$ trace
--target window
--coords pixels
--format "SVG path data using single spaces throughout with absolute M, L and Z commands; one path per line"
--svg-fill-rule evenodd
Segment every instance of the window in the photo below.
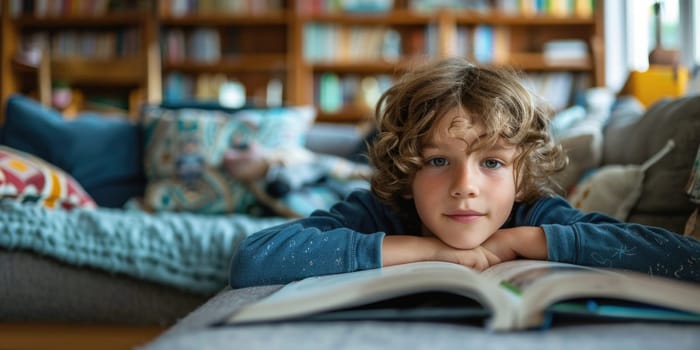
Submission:
M 660 43 L 662 48 L 680 50 L 682 48 L 697 47 L 697 45 L 680 45 L 685 38 L 681 36 L 681 27 L 680 6 L 692 7 L 691 1 L 687 0 L 626 0 L 628 24 L 627 33 L 627 46 L 630 69 L 646 70 L 649 64 L 648 59 L 649 52 L 657 46 L 655 7 L 658 4 L 661 29 L 660 34 Z M 692 23 L 697 27 L 697 21 L 691 19 Z M 697 28 L 694 28 L 692 33 L 697 33 Z M 698 36 L 694 35 L 694 40 L 698 40 Z M 686 40 L 693 40 L 691 37 Z

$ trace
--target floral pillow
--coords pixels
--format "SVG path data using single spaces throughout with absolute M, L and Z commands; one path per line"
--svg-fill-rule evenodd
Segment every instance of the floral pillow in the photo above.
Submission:
M 50 208 L 72 209 L 78 207 L 93 208 L 97 206 L 94 201 L 75 179 L 58 168 L 39 158 L 6 146 L 0 146 L 0 198 L 10 198 L 23 202 L 35 203 Z
M 145 206 L 152 210 L 184 211 L 213 214 L 228 213 L 247 213 L 255 202 L 255 198 L 245 185 L 228 176 L 222 164 L 224 152 L 229 148 L 244 147 L 254 143 L 268 149 L 287 150 L 304 146 L 306 134 L 315 120 L 315 111 L 313 107 L 294 107 L 246 110 L 230 113 L 224 111 L 188 108 L 170 109 L 153 106 L 144 109 L 142 124 L 144 131 L 144 168 L 148 182 L 146 187 Z

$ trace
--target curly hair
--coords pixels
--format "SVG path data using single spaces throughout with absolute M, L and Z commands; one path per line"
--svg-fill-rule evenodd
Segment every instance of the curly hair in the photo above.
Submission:
M 500 141 L 517 147 L 518 154 L 515 160 L 515 179 L 517 186 L 518 200 L 528 202 L 556 193 L 556 184 L 551 181 L 551 175 L 563 169 L 568 161 L 561 148 L 553 143 L 548 128 L 548 122 L 551 111 L 522 85 L 522 78 L 515 69 L 475 65 L 462 58 L 449 58 L 425 65 L 407 73 L 382 95 L 377 104 L 375 116 L 378 133 L 373 143 L 369 145 L 368 156 L 376 170 L 371 180 L 372 191 L 384 202 L 398 208 L 405 208 L 404 195 L 409 193 L 414 175 L 423 166 L 422 145 L 432 134 L 432 128 L 438 119 L 454 108 L 458 108 L 468 113 L 472 123 L 481 123 L 484 127 L 486 135 L 482 145 Z

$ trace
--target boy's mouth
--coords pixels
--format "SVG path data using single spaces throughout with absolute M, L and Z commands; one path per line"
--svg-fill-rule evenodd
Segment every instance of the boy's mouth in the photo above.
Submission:
M 470 223 L 482 218 L 485 214 L 477 211 L 469 210 L 460 210 L 456 211 L 452 211 L 443 215 L 452 220 L 463 223 Z

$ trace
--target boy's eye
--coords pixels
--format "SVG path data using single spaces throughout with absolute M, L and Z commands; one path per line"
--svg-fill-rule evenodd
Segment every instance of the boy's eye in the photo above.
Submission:
M 436 157 L 437 158 L 432 158 L 427 161 L 428 165 L 436 167 L 440 167 L 445 166 L 449 163 L 448 162 L 446 158 Z
M 495 169 L 500 167 L 503 166 L 503 163 L 497 160 L 493 159 L 488 159 L 483 162 L 483 166 L 490 169 Z

